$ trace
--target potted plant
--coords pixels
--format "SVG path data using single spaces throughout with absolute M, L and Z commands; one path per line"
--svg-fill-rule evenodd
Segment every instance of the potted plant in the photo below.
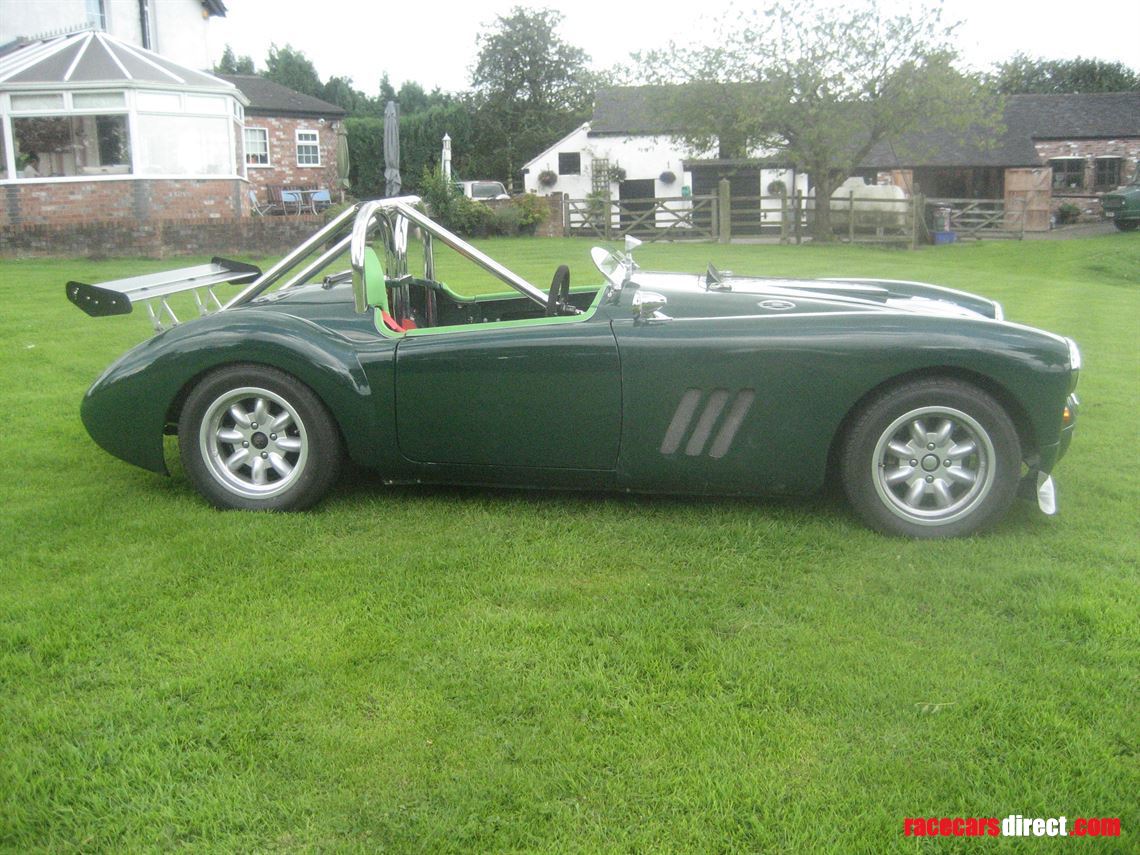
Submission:
M 557 182 L 558 176 L 552 169 L 545 169 L 538 174 L 538 182 L 541 186 L 549 188 L 554 186 Z
M 670 185 L 674 183 L 676 179 L 675 173 L 670 170 L 666 170 L 661 173 L 659 177 L 660 182 L 666 185 Z

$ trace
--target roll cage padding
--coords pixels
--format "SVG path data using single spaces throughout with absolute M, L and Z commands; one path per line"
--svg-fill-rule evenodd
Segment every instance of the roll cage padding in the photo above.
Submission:
M 390 310 L 384 269 L 377 254 L 373 248 L 367 246 L 364 251 L 364 278 L 368 304 L 377 308 L 386 314 L 390 314 Z

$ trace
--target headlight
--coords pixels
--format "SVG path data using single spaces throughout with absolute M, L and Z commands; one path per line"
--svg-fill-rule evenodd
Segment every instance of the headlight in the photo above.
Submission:
M 1070 338 L 1066 339 L 1069 350 L 1069 361 L 1071 372 L 1070 385 L 1069 389 L 1070 393 L 1074 391 L 1077 385 L 1081 364 L 1081 355 L 1078 347 L 1075 341 Z

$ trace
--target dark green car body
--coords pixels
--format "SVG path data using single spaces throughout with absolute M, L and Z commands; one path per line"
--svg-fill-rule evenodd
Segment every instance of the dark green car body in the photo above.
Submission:
M 1109 193 L 1104 194 L 1101 199 L 1102 207 L 1105 217 L 1111 220 L 1120 231 L 1131 231 L 1140 227 L 1140 167 L 1138 167 L 1130 184 L 1124 185 Z
M 357 313 L 348 283 L 289 287 L 166 330 L 127 353 L 98 378 L 82 402 L 82 419 L 94 440 L 113 455 L 149 470 L 166 472 L 162 436 L 177 429 L 186 399 L 203 379 L 228 366 L 271 366 L 311 390 L 329 412 L 352 462 L 381 472 L 386 481 L 508 485 L 697 494 L 791 494 L 817 491 L 828 479 L 848 426 L 864 404 L 893 388 L 936 379 L 966 385 L 997 401 L 1016 430 L 1022 461 L 1032 475 L 1049 473 L 1067 446 L 1075 420 L 1076 348 L 1065 338 L 1001 320 L 1001 308 L 987 299 L 917 283 L 850 280 L 817 282 L 645 272 L 629 262 L 625 276 L 572 292 L 563 315 L 526 317 L 532 299 L 516 294 L 471 298 L 457 296 L 440 282 L 404 277 L 412 300 L 409 315 L 423 318 L 416 301 L 431 296 L 437 324 L 397 332 L 385 326 L 376 307 Z M 638 307 L 650 297 L 657 312 Z

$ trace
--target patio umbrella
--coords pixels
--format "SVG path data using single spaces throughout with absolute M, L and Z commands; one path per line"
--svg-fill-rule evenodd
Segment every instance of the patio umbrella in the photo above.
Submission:
M 385 164 L 386 196 L 395 196 L 400 193 L 401 185 L 401 178 L 399 168 L 400 147 L 398 109 L 395 101 L 388 101 L 385 112 L 383 138 L 383 149 Z
M 340 121 L 337 128 L 337 145 L 336 150 L 337 172 L 340 187 L 341 201 L 343 202 L 345 190 L 349 189 L 350 183 L 349 179 L 350 167 L 348 138 L 345 123 Z

